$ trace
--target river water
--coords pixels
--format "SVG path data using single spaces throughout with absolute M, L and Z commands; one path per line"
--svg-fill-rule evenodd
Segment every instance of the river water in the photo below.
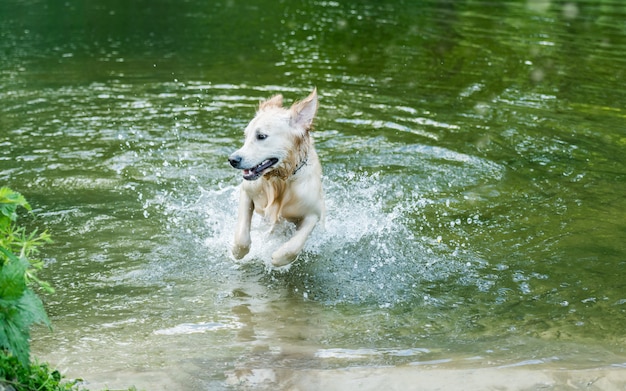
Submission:
M 279 372 L 418 365 L 452 368 L 517 367 L 577 369 L 626 366 L 626 88 L 626 4 L 620 1 L 332 1 L 66 1 L 25 0 L 0 3 L 0 183 L 22 193 L 36 210 L 33 225 L 50 231 L 55 242 L 42 250 L 47 266 L 40 276 L 55 285 L 57 293 L 43 296 L 54 330 L 34 329 L 33 355 L 94 386 L 187 390 L 279 387 Z M 268 268 L 269 256 L 290 230 L 270 236 L 265 222 L 254 219 L 252 254 L 237 263 L 230 256 L 241 172 L 231 169 L 226 157 L 242 144 L 242 132 L 260 100 L 281 92 L 288 102 L 305 97 L 315 85 L 321 100 L 314 136 L 324 171 L 327 213 L 325 228 L 315 230 L 298 260 L 288 271 Z

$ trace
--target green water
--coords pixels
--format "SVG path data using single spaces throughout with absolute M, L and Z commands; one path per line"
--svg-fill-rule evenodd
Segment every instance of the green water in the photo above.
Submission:
M 63 2 L 34 0 L 0 2 L 0 183 L 23 193 L 36 210 L 35 226 L 49 229 L 56 242 L 45 249 L 46 269 L 41 275 L 58 289 L 44 299 L 55 330 L 36 329 L 32 344 L 35 355 L 95 384 L 188 390 L 237 388 L 271 383 L 271 378 L 244 374 L 370 366 L 427 364 L 448 367 L 515 366 L 585 368 L 626 365 L 626 89 L 626 5 L 619 1 L 562 2 L 558 1 L 303 1 L 73 1 Z M 266 269 L 271 252 L 284 238 L 267 235 L 268 226 L 255 219 L 252 254 L 238 264 L 228 255 L 234 227 L 240 173 L 230 168 L 226 157 L 241 145 L 243 131 L 259 100 L 281 91 L 289 102 L 304 97 L 316 85 L 321 96 L 315 138 L 323 167 L 328 215 L 324 231 L 317 228 L 295 266 L 283 273 Z

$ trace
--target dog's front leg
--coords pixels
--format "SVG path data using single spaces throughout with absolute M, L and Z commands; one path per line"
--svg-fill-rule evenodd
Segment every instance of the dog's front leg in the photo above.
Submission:
M 287 265 L 294 261 L 305 245 L 307 239 L 315 227 L 319 220 L 319 216 L 315 215 L 307 215 L 299 223 L 297 230 L 293 237 L 272 254 L 272 264 L 278 267 Z
M 240 200 L 239 204 L 237 226 L 235 232 L 234 244 L 232 250 L 233 256 L 237 259 L 241 259 L 249 252 L 251 243 L 250 232 L 250 228 L 254 207 L 252 200 L 242 188 L 240 191 Z

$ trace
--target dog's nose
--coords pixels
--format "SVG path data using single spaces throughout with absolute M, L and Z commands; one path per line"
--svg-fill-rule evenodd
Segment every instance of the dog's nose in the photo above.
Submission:
M 233 168 L 239 168 L 242 159 L 240 156 L 234 155 L 229 157 L 229 162 Z

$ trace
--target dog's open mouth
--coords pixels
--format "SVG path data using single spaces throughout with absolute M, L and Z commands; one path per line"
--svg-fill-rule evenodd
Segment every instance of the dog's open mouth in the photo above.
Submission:
M 247 180 L 255 180 L 262 176 L 265 171 L 274 165 L 278 162 L 278 158 L 270 158 L 265 160 L 260 164 L 249 169 L 243 169 L 243 178 Z

